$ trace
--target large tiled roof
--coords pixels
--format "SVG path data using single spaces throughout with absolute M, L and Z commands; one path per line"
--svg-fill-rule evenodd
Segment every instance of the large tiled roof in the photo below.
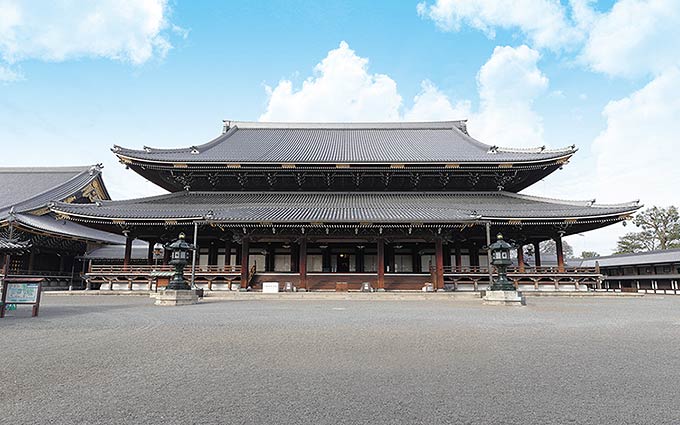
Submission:
M 230 223 L 293 223 L 330 222 L 411 223 L 415 222 L 438 223 L 460 222 L 480 219 L 515 220 L 557 220 L 614 216 L 630 213 L 640 207 L 635 203 L 616 205 L 594 205 L 590 202 L 568 202 L 504 192 L 401 193 L 373 192 L 334 193 L 312 192 L 179 192 L 148 198 L 118 201 L 104 201 L 95 205 L 56 203 L 53 207 L 54 211 L 83 219 L 124 220 L 128 221 L 163 220 L 200 220 L 205 219 Z
M 115 245 L 107 245 L 96 248 L 87 252 L 83 256 L 82 258 L 96 260 L 123 260 L 125 253 L 125 244 L 117 244 Z M 134 240 L 131 251 L 131 259 L 140 260 L 146 260 L 148 257 L 148 242 Z
M 94 242 L 110 244 L 125 244 L 125 236 L 88 227 L 71 221 L 55 219 L 55 217 L 50 214 L 39 216 L 28 214 L 15 214 L 13 217 L 14 222 L 20 226 L 35 231 L 72 238 Z
M 150 162 L 189 163 L 267 163 L 326 164 L 349 163 L 491 163 L 544 161 L 568 156 L 576 152 L 574 146 L 562 150 L 529 149 L 506 149 L 484 144 L 470 137 L 467 133 L 464 121 L 409 123 L 258 123 L 233 121 L 228 124 L 228 131 L 206 144 L 179 149 L 159 149 L 146 147 L 142 151 L 115 146 L 113 150 L 120 157 Z
M 12 208 L 16 213 L 45 207 L 52 200 L 62 200 L 77 192 L 93 180 L 98 177 L 101 171 L 99 166 L 87 166 L 85 167 L 24 167 L 0 168 L 0 220 L 5 218 Z
M 616 255 L 585 259 L 582 262 L 581 267 L 594 267 L 596 262 L 602 267 L 607 267 L 650 264 L 669 263 L 680 263 L 680 249 L 671 249 L 667 250 L 660 250 L 648 252 L 625 254 Z

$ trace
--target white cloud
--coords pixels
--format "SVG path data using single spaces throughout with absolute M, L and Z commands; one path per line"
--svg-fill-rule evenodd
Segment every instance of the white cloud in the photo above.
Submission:
M 421 121 L 463 119 L 469 118 L 468 129 L 471 135 L 486 143 L 503 146 L 524 147 L 544 145 L 542 118 L 532 108 L 535 99 L 545 93 L 548 86 L 548 79 L 538 68 L 539 53 L 525 45 L 517 47 L 497 47 L 488 61 L 481 68 L 477 77 L 481 101 L 479 113 L 472 112 L 470 100 L 452 101 L 431 82 L 426 80 L 421 83 L 421 91 L 414 97 L 412 107 L 404 110 L 396 82 L 386 75 L 369 73 L 368 59 L 357 56 L 346 43 L 342 42 L 339 48 L 332 50 L 315 68 L 316 75 L 305 80 L 299 90 L 294 90 L 292 81 L 283 80 L 274 88 L 267 87 L 269 101 L 265 112 L 258 118 L 262 121 Z
M 315 68 L 315 76 L 306 79 L 299 90 L 294 90 L 291 80 L 282 80 L 275 88 L 267 87 L 269 97 L 266 111 L 258 118 L 262 121 L 421 121 L 463 119 L 469 118 L 468 128 L 472 135 L 487 143 L 509 146 L 539 146 L 543 144 L 542 133 L 542 119 L 531 109 L 534 99 L 544 93 L 548 85 L 548 80 L 537 67 L 539 53 L 525 46 L 513 47 L 498 47 L 489 60 L 480 70 L 478 76 L 481 104 L 480 113 L 473 113 L 470 100 L 453 101 L 428 80 L 421 82 L 421 91 L 414 97 L 412 106 L 405 109 L 395 81 L 387 75 L 371 74 L 368 69 L 368 59 L 360 57 L 343 41 L 338 48 L 331 51 Z
M 533 47 L 557 50 L 565 47 L 578 48 L 580 61 L 595 71 L 615 76 L 636 77 L 647 75 L 657 75 L 671 66 L 680 65 L 680 57 L 677 46 L 680 42 L 680 3 L 676 0 L 619 0 L 605 13 L 597 12 L 592 6 L 593 0 L 570 0 L 566 5 L 557 0 L 517 0 L 512 2 L 503 0 L 481 0 L 472 2 L 464 0 L 435 0 L 433 4 L 421 2 L 417 9 L 420 16 L 432 19 L 438 27 L 448 31 L 458 31 L 465 25 L 482 31 L 492 39 L 497 28 L 518 31 L 526 36 Z
M 0 65 L 0 81 L 7 82 L 11 82 L 23 80 L 23 76 L 19 73 L 6 66 Z
M 676 0 L 621 0 L 613 6 L 610 12 L 600 15 L 593 19 L 592 27 L 580 58 L 593 69 L 611 75 L 633 77 L 650 74 L 657 75 L 672 66 L 680 65 L 680 52 L 678 48 L 680 41 L 680 3 Z
M 538 52 L 523 45 L 516 48 L 508 46 L 496 47 L 491 57 L 481 68 L 477 77 L 481 105 L 480 112 L 470 118 L 468 129 L 473 136 L 487 143 L 503 146 L 523 147 L 543 145 L 543 130 L 542 119 L 533 109 L 533 101 L 545 92 L 549 84 L 548 79 L 540 70 L 537 65 L 540 56 Z
M 425 1 L 418 4 L 417 9 L 420 16 L 432 19 L 441 29 L 448 31 L 459 31 L 462 25 L 466 25 L 484 32 L 490 38 L 495 37 L 495 28 L 512 29 L 518 29 L 528 37 L 534 46 L 539 47 L 558 48 L 571 45 L 579 41 L 583 35 L 576 29 L 567 18 L 567 11 L 558 0 L 516 0 L 512 1 L 500 0 L 436 0 L 432 5 Z
M 265 113 L 260 116 L 260 121 L 399 121 L 402 99 L 397 90 L 396 82 L 386 75 L 380 74 L 369 74 L 368 69 L 368 59 L 360 57 L 343 41 L 337 49 L 331 50 L 328 54 L 314 69 L 316 75 L 305 80 L 299 90 L 294 90 L 291 80 L 281 80 L 275 88 L 267 87 L 269 101 Z
M 622 99 L 610 102 L 604 109 L 604 115 L 607 121 L 607 128 L 594 140 L 593 149 L 596 155 L 596 176 L 595 180 L 601 201 L 609 201 L 641 197 L 641 201 L 647 205 L 659 205 L 680 204 L 680 197 L 674 189 L 680 182 L 680 168 L 674 165 L 674 161 L 680 153 L 678 138 L 680 128 L 680 69 L 674 68 L 668 70 L 641 89 Z
M 172 46 L 165 30 L 172 28 L 168 22 L 169 7 L 166 0 L 103 0 L 95 2 L 77 2 L 65 0 L 42 1 L 38 0 L 0 0 L 0 55 L 5 62 L 12 63 L 29 59 L 56 61 L 85 57 L 102 57 L 137 64 L 142 64 L 155 56 L 163 57 Z
M 421 92 L 415 96 L 413 107 L 404 113 L 404 120 L 409 121 L 425 121 L 466 119 L 470 116 L 471 110 L 471 102 L 467 100 L 458 101 L 454 106 L 446 95 L 439 90 L 431 81 L 426 80 L 421 83 Z

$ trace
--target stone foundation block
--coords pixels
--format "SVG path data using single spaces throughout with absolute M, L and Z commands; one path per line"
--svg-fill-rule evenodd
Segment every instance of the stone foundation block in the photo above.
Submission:
M 515 291 L 487 291 L 483 299 L 483 303 L 487 305 L 494 305 L 517 306 L 522 306 L 526 305 L 526 300 L 524 296 L 521 292 Z
M 198 303 L 198 296 L 195 290 L 162 290 L 156 296 L 155 305 L 164 306 L 171 306 L 190 305 Z

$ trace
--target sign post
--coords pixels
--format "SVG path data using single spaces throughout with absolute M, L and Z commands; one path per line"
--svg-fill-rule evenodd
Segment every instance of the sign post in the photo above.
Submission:
M 20 305 L 32 305 L 32 317 L 38 316 L 41 297 L 43 278 L 9 279 L 5 278 L 2 283 L 2 297 L 0 303 L 0 318 L 3 318 L 9 304 Z

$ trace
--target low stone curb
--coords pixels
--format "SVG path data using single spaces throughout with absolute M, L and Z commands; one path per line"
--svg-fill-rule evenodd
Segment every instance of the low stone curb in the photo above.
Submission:
M 330 292 L 332 291 L 266 293 L 258 292 L 216 291 L 211 292 L 205 291 L 204 299 L 253 300 L 296 299 L 321 300 L 325 299 L 340 300 L 460 300 L 482 299 L 484 292 L 444 292 L 428 293 L 416 291 L 375 292 L 371 293 L 359 292 Z M 603 292 L 563 291 L 521 291 L 527 297 L 576 297 L 583 298 L 588 297 L 606 298 L 632 297 L 637 298 L 654 294 L 634 293 Z M 56 296 L 140 296 L 147 297 L 156 293 L 152 291 L 106 291 L 93 290 L 89 291 L 45 291 L 42 295 L 51 297 Z
M 368 300 L 373 301 L 386 300 L 390 301 L 397 300 L 467 300 L 480 299 L 482 294 L 473 292 L 465 293 L 442 292 L 436 293 L 410 292 L 375 292 L 371 293 L 357 292 L 309 292 L 275 293 L 247 292 L 228 292 L 217 292 L 205 293 L 205 299 L 260 300 L 265 300 L 284 299 L 289 300 L 293 299 L 304 300 Z
M 579 291 L 547 291 L 543 292 L 539 291 L 522 291 L 523 294 L 528 297 L 603 297 L 643 297 L 648 294 L 640 293 L 605 292 Z
M 107 291 L 91 290 L 87 291 L 84 290 L 80 291 L 46 291 L 42 292 L 42 296 L 110 296 L 142 296 L 147 297 L 153 292 L 149 291 Z

